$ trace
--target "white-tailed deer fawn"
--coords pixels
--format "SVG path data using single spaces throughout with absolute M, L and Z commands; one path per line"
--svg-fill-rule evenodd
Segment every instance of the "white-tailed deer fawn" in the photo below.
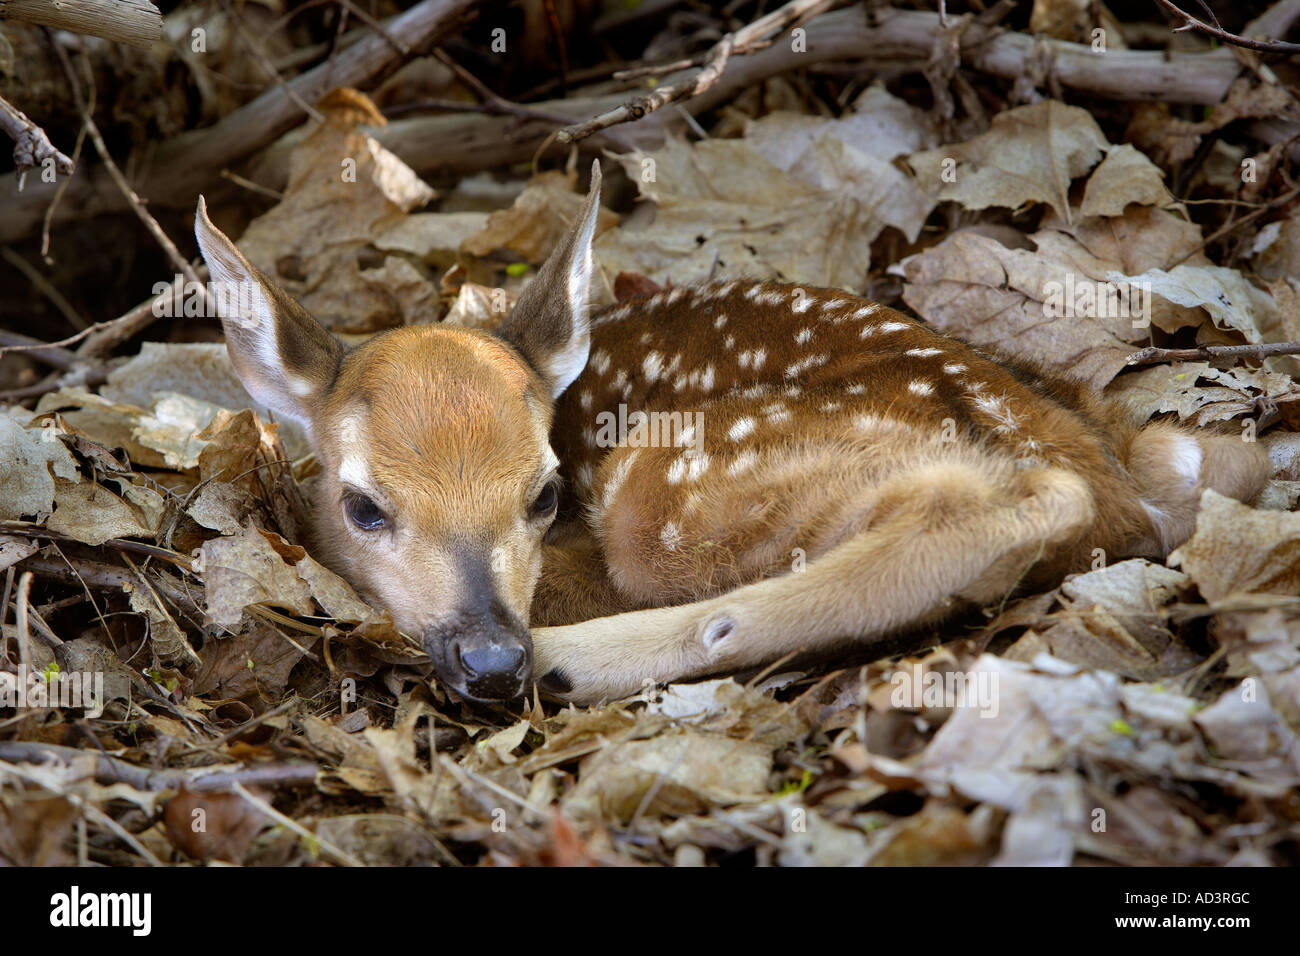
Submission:
M 1141 427 L 1079 385 L 1014 361 L 997 360 L 893 310 L 839 291 L 734 280 L 660 292 L 587 317 L 600 173 L 597 165 L 582 215 L 495 333 L 433 324 L 394 329 L 347 351 L 291 299 L 253 269 L 198 205 L 196 233 L 214 282 L 244 284 L 246 308 L 223 318 L 231 358 L 248 391 L 269 408 L 306 425 L 323 470 L 315 501 L 317 553 L 408 633 L 419 634 L 441 680 L 471 699 L 508 699 L 526 691 L 535 672 L 543 688 L 578 702 L 634 693 L 644 685 L 769 663 L 790 652 L 872 640 L 1000 600 L 1019 586 L 1049 586 L 1090 564 L 1095 548 L 1109 557 L 1161 556 L 1190 535 L 1203 489 L 1248 500 L 1267 479 L 1267 458 L 1254 443 L 1158 423 Z M 553 543 L 543 543 L 557 511 L 578 516 Z

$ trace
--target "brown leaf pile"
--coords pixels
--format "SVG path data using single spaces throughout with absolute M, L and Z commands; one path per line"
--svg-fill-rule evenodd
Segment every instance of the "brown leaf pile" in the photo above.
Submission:
M 855 291 L 892 276 L 904 302 L 937 328 L 1066 369 L 1129 401 L 1136 413 L 1228 428 L 1269 444 L 1278 477 L 1253 506 L 1206 494 L 1195 535 L 1163 565 L 1139 559 L 1097 566 L 1049 593 L 1022 597 L 945 633 L 924 636 L 901 658 L 675 685 L 595 708 L 469 708 L 431 681 L 423 654 L 301 545 L 314 462 L 300 432 L 274 424 L 245 397 L 220 345 L 149 343 L 97 390 L 63 389 L 31 408 L 0 408 L 0 570 L 25 614 L 3 623 L 0 699 L 0 859 L 13 863 L 227 860 L 253 864 L 630 864 L 643 863 L 918 864 L 1115 862 L 1132 864 L 1293 863 L 1300 857 L 1300 517 L 1300 438 L 1280 428 L 1299 395 L 1289 358 L 1232 367 L 1192 361 L 1121 374 L 1128 353 L 1151 342 L 1254 343 L 1295 336 L 1300 224 L 1295 215 L 1261 227 L 1248 268 L 1216 266 L 1203 253 L 1204 231 L 1170 195 L 1162 153 L 1111 140 L 1089 112 L 1053 99 L 1000 111 L 980 134 L 945 144 L 928 114 L 873 86 L 836 119 L 778 111 L 745 122 L 741 135 L 614 156 L 643 201 L 621 224 L 603 212 L 595 251 L 608 285 L 620 271 L 675 284 L 712 275 L 774 277 Z M 508 210 L 418 211 L 435 193 L 359 127 L 366 104 L 341 98 L 295 152 L 288 193 L 242 236 L 243 250 L 335 330 L 356 334 L 437 318 L 476 326 L 498 322 L 572 216 L 579 199 L 573 174 L 548 173 L 517 184 Z M 1046 315 L 1050 285 L 1083 279 L 1150 283 L 1150 324 L 1108 315 Z M 95 706 L 12 705 L 27 673 L 52 694 L 82 671 L 105 677 Z M 1216 115 L 1182 137 L 1202 136 L 1232 118 Z M 340 160 L 353 159 L 355 180 L 339 183 Z M 92 837 L 78 845 L 75 824 L 84 816 Z M 934 230 L 940 207 L 957 227 Z

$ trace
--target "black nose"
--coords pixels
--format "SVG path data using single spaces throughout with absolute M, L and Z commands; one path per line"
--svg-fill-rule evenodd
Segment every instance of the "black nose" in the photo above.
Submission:
M 466 607 L 423 635 L 425 649 L 434 663 L 437 677 L 460 694 L 479 701 L 506 701 L 520 696 L 532 677 L 532 642 L 528 626 L 492 595 L 477 607 Z
M 460 668 L 465 687 L 472 697 L 487 700 L 507 700 L 519 695 L 528 675 L 528 653 L 523 645 L 507 635 L 501 635 L 499 639 L 464 648 L 459 642 L 455 645 L 453 657 Z

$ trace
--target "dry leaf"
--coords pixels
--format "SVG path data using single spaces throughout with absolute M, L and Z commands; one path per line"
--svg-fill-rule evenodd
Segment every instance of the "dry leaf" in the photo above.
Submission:
M 990 131 L 972 139 L 913 154 L 908 160 L 920 187 L 940 201 L 955 201 L 969 209 L 984 209 L 995 205 L 1016 209 L 1028 202 L 1043 202 L 1069 223 L 1071 217 L 1068 192 L 1072 180 L 1093 168 L 1109 144 L 1089 111 L 1050 99 L 1038 103 L 1001 112 L 993 118 Z

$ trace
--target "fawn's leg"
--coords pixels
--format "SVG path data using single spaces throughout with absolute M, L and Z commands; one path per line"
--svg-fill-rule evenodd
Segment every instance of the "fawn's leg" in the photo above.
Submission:
M 1076 545 L 1095 520 L 1094 500 L 1084 481 L 1072 472 L 1048 467 L 1012 471 L 986 462 L 934 464 L 898 474 L 872 490 L 872 507 L 858 532 L 808 564 L 806 571 L 759 581 L 693 604 L 634 611 L 568 626 L 534 628 L 535 669 L 544 687 L 579 703 L 636 693 L 646 680 L 662 682 L 767 663 L 791 651 L 810 650 L 855 639 L 864 641 L 941 619 L 963 604 L 989 603 L 1007 594 L 1033 562 Z

